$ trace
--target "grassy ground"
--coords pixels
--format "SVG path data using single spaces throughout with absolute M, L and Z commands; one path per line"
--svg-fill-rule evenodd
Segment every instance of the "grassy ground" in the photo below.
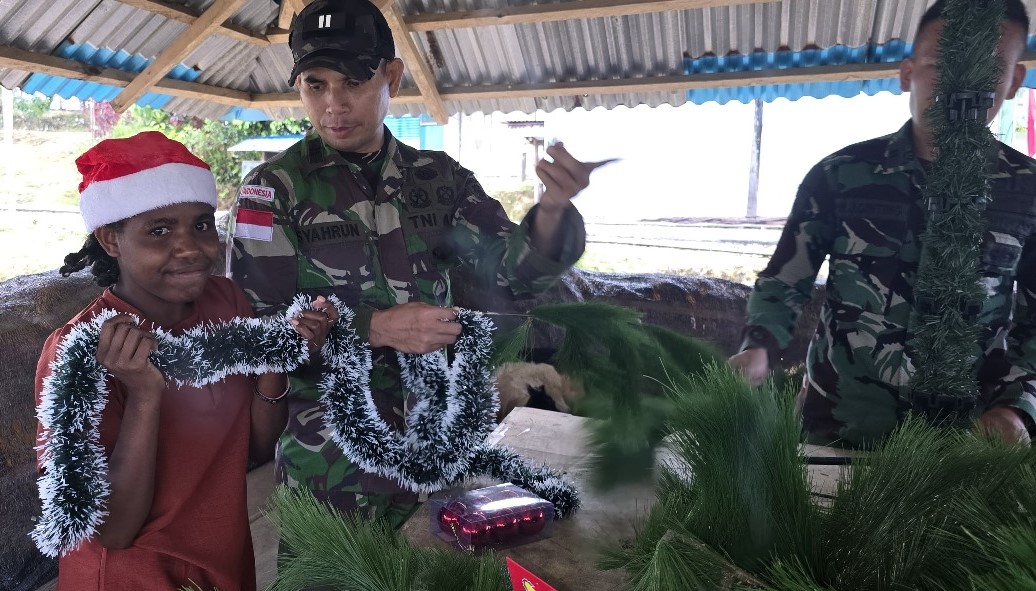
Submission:
M 81 179 L 73 160 L 96 141 L 86 132 L 51 132 L 15 131 L 14 146 L 0 145 L 0 172 L 3 190 L 0 194 L 0 252 L 4 253 L 0 263 L 0 281 L 13 277 L 59 268 L 66 254 L 80 250 L 86 233 L 78 213 L 78 184 Z M 694 251 L 654 247 L 640 247 L 590 243 L 578 266 L 584 269 L 628 273 L 658 272 L 705 275 L 750 283 L 766 263 L 766 257 Z
M 753 283 L 757 275 L 766 265 L 768 258 L 759 256 L 695 251 L 671 248 L 588 243 L 584 256 L 577 262 L 577 267 L 589 270 L 626 273 L 650 273 L 654 272 L 684 275 L 701 275 L 749 284 Z
M 75 158 L 97 141 L 87 132 L 48 132 L 15 130 L 13 146 L 0 144 L 0 217 L 0 252 L 4 253 L 0 266 L 0 280 L 58 268 L 67 253 L 79 250 L 85 237 L 85 230 L 78 214 L 78 185 L 81 179 L 74 162 Z
M 16 130 L 14 134 L 14 145 L 0 145 L 2 160 L 0 167 L 4 189 L 0 195 L 0 206 L 6 207 L 31 205 L 38 208 L 76 207 L 78 203 L 78 185 L 81 179 L 73 160 L 96 142 L 89 132 L 49 132 Z

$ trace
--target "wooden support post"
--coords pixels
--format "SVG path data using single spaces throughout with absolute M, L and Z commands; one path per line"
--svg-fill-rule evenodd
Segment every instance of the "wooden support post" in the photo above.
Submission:
M 119 93 L 112 102 L 113 108 L 118 112 L 122 113 L 148 91 L 155 83 L 159 81 L 177 64 L 196 48 L 226 20 L 238 10 L 245 0 L 215 0 L 205 12 L 182 34 L 157 56 L 154 61 Z
M 752 152 L 749 175 L 749 185 L 746 217 L 751 218 L 757 218 L 759 176 L 761 149 L 761 139 L 763 127 L 763 102 L 759 99 L 754 99 L 754 116 Z

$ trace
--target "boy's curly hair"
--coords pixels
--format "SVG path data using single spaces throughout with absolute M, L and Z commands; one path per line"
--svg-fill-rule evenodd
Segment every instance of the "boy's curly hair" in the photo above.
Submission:
M 117 260 L 106 252 L 97 240 L 92 232 L 86 239 L 82 248 L 77 252 L 66 255 L 64 259 L 64 265 L 58 270 L 62 276 L 66 277 L 89 266 L 94 277 L 95 283 L 102 287 L 108 287 L 114 285 L 119 277 L 119 268 Z M 116 231 L 121 231 L 124 224 L 120 221 L 108 225 Z

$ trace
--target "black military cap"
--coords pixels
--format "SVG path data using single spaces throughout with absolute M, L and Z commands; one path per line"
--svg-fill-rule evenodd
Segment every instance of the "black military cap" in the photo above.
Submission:
M 367 0 L 316 0 L 304 8 L 293 20 L 289 36 L 289 43 L 294 59 L 294 65 L 288 83 L 293 86 L 299 72 L 312 67 L 327 67 L 354 79 L 364 81 L 370 79 L 382 59 L 394 59 L 395 49 L 391 31 L 381 11 Z

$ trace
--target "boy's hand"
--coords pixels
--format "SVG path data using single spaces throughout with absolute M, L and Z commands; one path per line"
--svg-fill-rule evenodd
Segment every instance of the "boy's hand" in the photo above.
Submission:
M 332 326 L 340 318 L 336 307 L 320 295 L 314 302 L 315 310 L 304 310 L 290 322 L 295 328 L 307 341 L 310 354 L 314 355 L 320 351 Z
M 105 321 L 101 328 L 96 355 L 98 363 L 114 377 L 125 385 L 130 396 L 144 396 L 140 401 L 158 400 L 165 389 L 165 378 L 158 369 L 149 359 L 149 354 L 157 349 L 157 343 L 151 332 L 141 329 L 133 318 L 127 315 L 117 315 Z

